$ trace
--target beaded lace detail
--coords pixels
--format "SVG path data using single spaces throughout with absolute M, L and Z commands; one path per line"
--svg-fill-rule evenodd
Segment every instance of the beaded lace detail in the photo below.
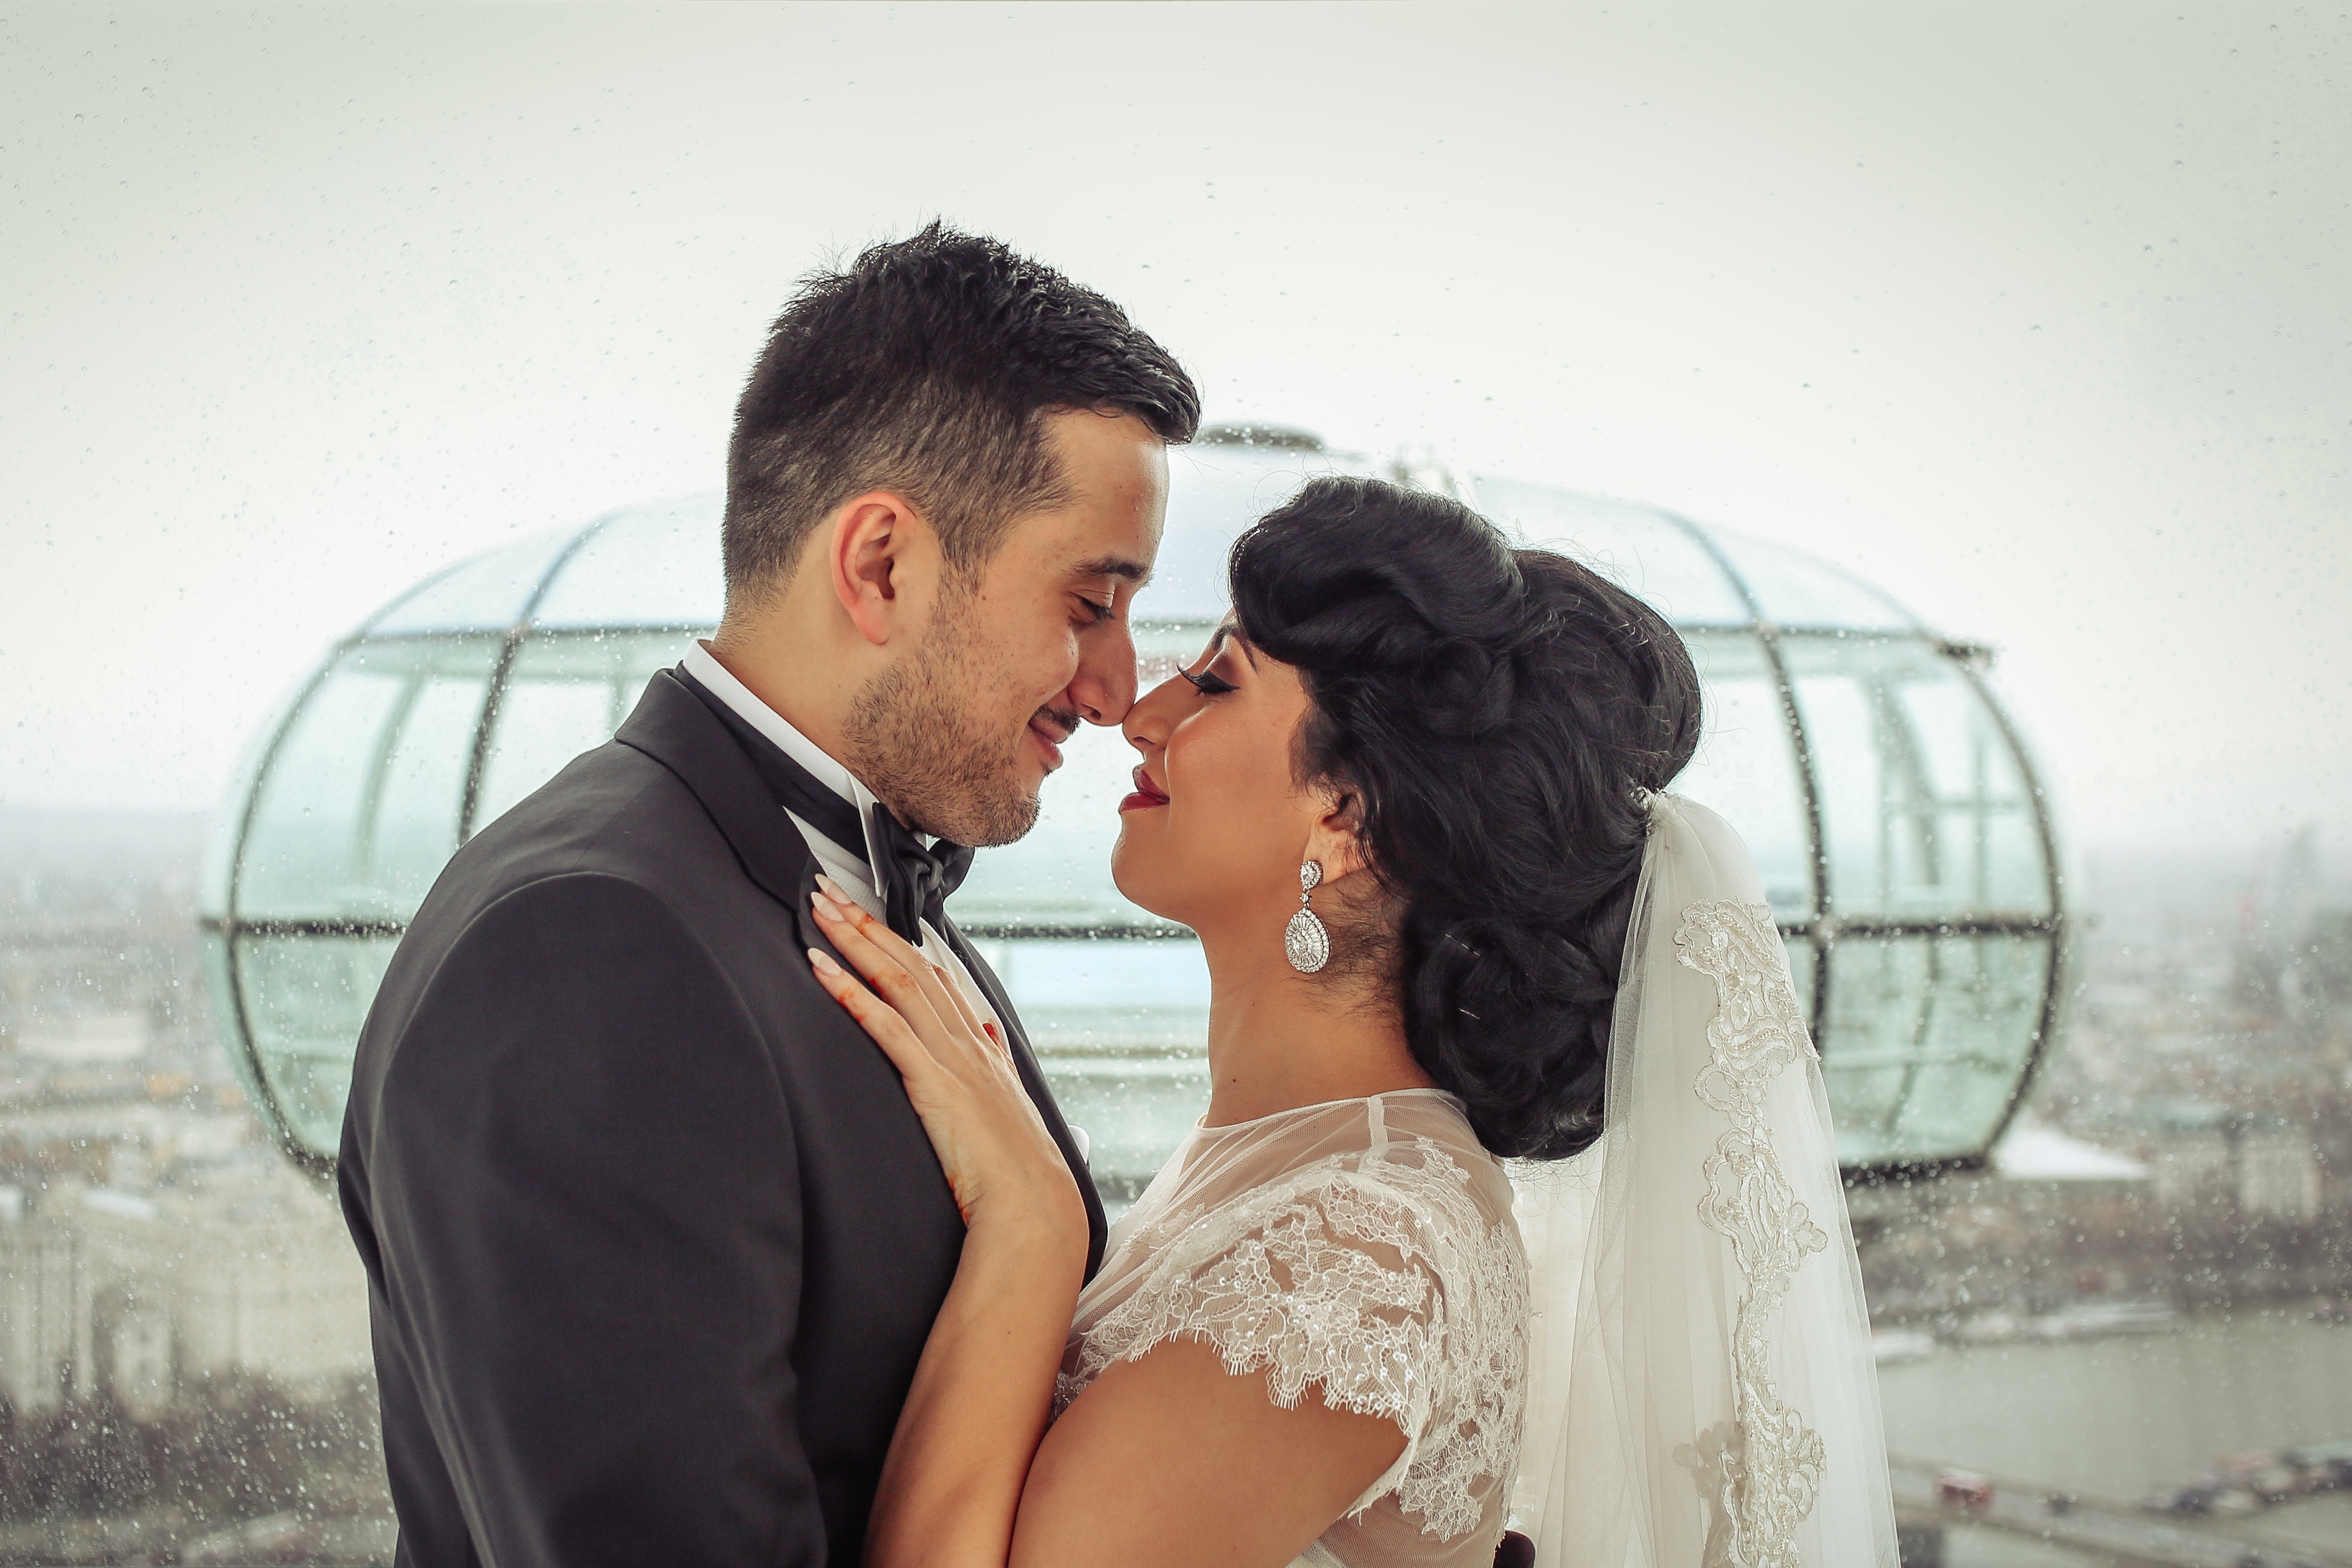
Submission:
M 1744 1285 L 1732 1339 L 1732 1420 L 1707 1431 L 1683 1457 L 1720 1509 L 1707 1543 L 1706 1568 L 1800 1568 L 1795 1531 L 1812 1509 L 1826 1473 L 1823 1440 L 1783 1398 L 1768 1365 L 1771 1321 L 1805 1258 L 1829 1244 L 1780 1167 L 1763 1107 L 1769 1084 L 1782 1069 L 1802 1059 L 1818 1059 L 1785 973 L 1781 945 L 1768 906 L 1723 900 L 1687 907 L 1675 938 L 1681 963 L 1714 980 L 1718 1005 L 1707 1033 L 1712 1056 L 1694 1088 L 1698 1099 L 1731 1120 L 1703 1168 L 1708 1189 L 1697 1211 L 1703 1223 L 1730 1240 Z
M 1470 1174 L 1434 1140 L 1413 1134 L 1323 1157 L 1236 1194 L 1151 1215 L 1118 1246 L 1140 1274 L 1131 1293 L 1092 1323 L 1083 1323 L 1056 1388 L 1057 1415 L 1112 1362 L 1139 1359 L 1162 1342 L 1187 1336 L 1213 1345 L 1234 1375 L 1264 1370 L 1273 1401 L 1289 1409 L 1315 1384 L 1328 1405 L 1394 1420 L 1408 1440 L 1397 1461 L 1349 1509 L 1352 1518 L 1391 1492 L 1425 1535 L 1449 1542 L 1497 1519 L 1519 1442 L 1526 1367 L 1527 1263 L 1507 1215 L 1491 1224 L 1472 1196 Z

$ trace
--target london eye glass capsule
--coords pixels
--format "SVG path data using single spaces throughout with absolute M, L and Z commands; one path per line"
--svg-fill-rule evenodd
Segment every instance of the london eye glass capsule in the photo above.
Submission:
M 1872 586 L 1811 557 L 1659 510 L 1524 480 L 1377 465 L 1287 430 L 1225 426 L 1171 453 L 1169 516 L 1157 574 L 1130 613 L 1147 686 L 1198 653 L 1224 611 L 1224 553 L 1236 533 L 1318 472 L 1383 472 L 1452 489 L 1517 538 L 1572 553 L 1660 608 L 1687 639 L 1704 685 L 1706 728 L 1695 763 L 1675 786 L 1732 821 L 1754 851 L 1822 1058 L 1844 1164 L 1858 1174 L 1979 1163 L 2017 1108 L 2058 1018 L 2064 929 L 2054 826 L 2027 749 L 1984 678 L 1982 651 L 1934 635 Z M 719 497 L 625 509 L 559 535 L 512 543 L 452 567 L 398 597 L 332 648 L 257 735 L 216 824 L 201 893 L 215 1018 L 247 1090 L 290 1159 L 323 1175 L 334 1160 L 356 1036 L 394 946 L 440 869 L 466 839 L 617 728 L 648 679 L 719 618 Z M 951 909 L 1003 977 L 1071 1121 L 1089 1130 L 1097 1181 L 1114 1207 L 1132 1198 L 1206 1102 L 1207 973 L 1191 935 L 1125 903 L 1108 871 L 1130 755 L 1111 731 L 1076 737 L 1027 838 L 982 854 Z

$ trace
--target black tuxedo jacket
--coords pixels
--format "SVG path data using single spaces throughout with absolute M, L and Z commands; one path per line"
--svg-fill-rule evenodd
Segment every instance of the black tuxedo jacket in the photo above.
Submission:
M 686 682 L 664 671 L 620 731 L 466 845 L 433 888 L 385 973 L 359 1043 L 337 1176 L 342 1206 L 366 1269 L 401 1565 L 855 1566 L 878 1473 L 921 1347 L 957 1265 L 963 1232 L 956 1205 L 893 1067 L 811 976 L 805 949 L 826 946 L 807 905 L 818 867 L 745 747 Z M 998 1010 L 1026 1083 L 1085 1196 L 1098 1264 L 1105 1229 L 1099 1203 L 1001 984 L 953 929 L 944 933 Z

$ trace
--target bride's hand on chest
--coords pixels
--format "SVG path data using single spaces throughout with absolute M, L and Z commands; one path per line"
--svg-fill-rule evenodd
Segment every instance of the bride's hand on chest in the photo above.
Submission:
M 849 899 L 827 878 L 811 901 L 825 934 L 851 968 L 812 948 L 808 956 L 817 981 L 865 1029 L 898 1068 L 969 1227 L 1047 1247 L 1073 1245 L 1083 1260 L 1087 1242 L 1087 1215 L 1067 1164 L 1020 1079 L 1008 1047 L 983 1024 L 954 975 L 930 961 Z

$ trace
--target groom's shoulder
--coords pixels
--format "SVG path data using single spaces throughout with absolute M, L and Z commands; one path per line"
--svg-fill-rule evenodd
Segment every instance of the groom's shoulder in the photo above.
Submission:
M 656 760 L 623 742 L 610 742 L 577 758 L 554 778 L 475 836 L 453 860 L 446 877 L 454 891 L 496 896 L 549 878 L 572 874 L 600 874 L 642 884 L 654 893 L 691 893 L 693 884 L 729 874 L 733 856 L 700 802 L 677 775 Z
M 622 743 L 610 742 L 577 758 L 549 783 L 476 834 L 446 867 L 404 934 L 378 989 L 361 1051 L 399 1037 L 431 995 L 471 992 L 497 976 L 497 989 L 521 997 L 543 984 L 583 992 L 633 980 L 592 954 L 609 948 L 675 969 L 691 952 L 699 970 L 715 961 L 701 938 L 728 917 L 743 877 L 723 838 L 689 789 L 656 761 Z
M 691 926 L 746 885 L 733 852 L 694 793 L 661 762 L 616 741 L 583 754 L 468 841 L 453 858 L 419 910 L 403 946 L 404 957 L 423 958 L 457 944 L 495 909 L 511 919 L 519 910 L 576 906 L 590 889 L 602 888 L 604 898 L 652 914 L 661 909 Z
M 654 760 L 611 742 L 580 758 L 467 843 L 426 897 L 387 964 L 357 1042 L 343 1149 L 365 1161 L 398 1124 L 414 1132 L 456 1096 L 524 1095 L 551 1105 L 574 1089 L 593 1095 L 635 1078 L 663 1042 L 694 1041 L 699 1092 L 751 1097 L 766 1079 L 755 995 L 741 985 L 747 969 L 730 937 L 745 900 L 728 890 L 727 847 L 691 794 Z

